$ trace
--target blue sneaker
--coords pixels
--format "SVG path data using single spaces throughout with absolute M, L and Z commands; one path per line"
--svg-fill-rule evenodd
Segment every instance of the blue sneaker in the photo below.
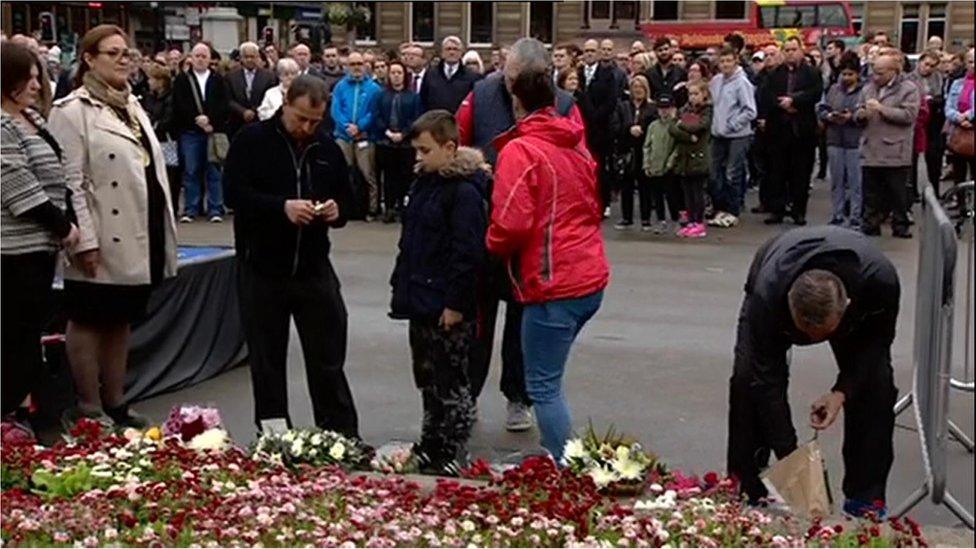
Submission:
M 844 501 L 843 512 L 853 518 L 866 518 L 868 513 L 872 513 L 876 520 L 881 521 L 885 519 L 887 514 L 887 508 L 881 500 L 873 503 L 869 503 L 862 500 L 852 499 L 848 499 Z

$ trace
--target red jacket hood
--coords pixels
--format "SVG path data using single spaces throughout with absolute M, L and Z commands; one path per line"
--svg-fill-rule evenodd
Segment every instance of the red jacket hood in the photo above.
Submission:
M 530 135 L 551 143 L 559 148 L 575 148 L 584 138 L 584 127 L 568 117 L 559 116 L 554 107 L 547 107 L 532 113 L 518 122 L 515 127 L 497 137 L 494 142 L 497 151 L 501 151 L 506 144 L 518 137 Z

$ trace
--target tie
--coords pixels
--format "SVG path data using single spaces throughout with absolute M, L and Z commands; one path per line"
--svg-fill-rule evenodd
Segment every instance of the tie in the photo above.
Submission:
M 251 96 L 253 84 L 254 77 L 254 73 L 250 71 L 245 71 L 245 80 L 246 88 L 245 90 L 246 94 L 246 98 L 250 98 Z
M 411 78 L 411 90 L 415 93 L 419 93 L 419 89 L 420 79 L 418 75 L 414 73 Z

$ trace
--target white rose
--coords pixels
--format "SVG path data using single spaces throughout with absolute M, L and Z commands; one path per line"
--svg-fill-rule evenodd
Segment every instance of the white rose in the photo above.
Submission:
M 578 439 L 571 439 L 566 442 L 564 449 L 564 459 L 578 459 L 586 456 L 586 452 L 582 440 Z
M 341 442 L 337 442 L 329 449 L 329 454 L 332 458 L 336 460 L 340 460 L 344 458 L 345 452 L 345 446 Z
M 206 431 L 196 436 L 188 443 L 187 447 L 194 450 L 201 451 L 207 451 L 211 450 L 222 451 L 229 445 L 229 438 L 226 432 L 222 429 L 218 428 L 214 428 Z

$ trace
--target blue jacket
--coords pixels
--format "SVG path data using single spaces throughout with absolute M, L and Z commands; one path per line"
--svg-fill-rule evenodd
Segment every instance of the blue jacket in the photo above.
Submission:
M 952 124 L 957 125 L 961 123 L 963 119 L 962 113 L 958 109 L 958 104 L 962 94 L 962 90 L 965 82 L 965 76 L 954 81 L 951 86 L 949 92 L 945 105 L 945 116 Z M 969 121 L 974 121 L 973 109 L 970 109 Z M 972 96 L 970 100 L 971 105 L 976 105 Z
M 446 307 L 460 312 L 468 319 L 473 318 L 476 311 L 476 280 L 486 261 L 485 235 L 487 224 L 486 200 L 488 174 L 481 167 L 484 163 L 483 155 L 476 149 L 461 147 L 453 163 L 436 173 L 420 175 L 411 190 L 404 215 L 397 259 L 390 281 L 392 287 L 391 318 L 436 321 Z
M 400 132 L 406 135 L 414 122 L 422 112 L 421 102 L 419 95 L 409 90 L 405 90 L 398 92 L 388 88 L 383 90 L 376 103 L 374 123 L 373 140 L 379 143 L 390 144 L 385 134 L 388 129 L 395 132 Z M 399 95 L 397 115 L 398 121 L 397 127 L 391 127 L 394 103 Z M 402 142 L 399 146 L 410 147 L 410 142 Z
M 744 70 L 737 66 L 735 71 L 729 78 L 720 73 L 712 78 L 709 85 L 713 103 L 713 112 L 711 134 L 716 137 L 727 138 L 734 138 L 747 137 L 753 134 L 752 123 L 757 117 L 757 106 L 755 96 L 755 89 L 749 80 Z
M 354 136 L 347 135 L 345 127 L 349 124 L 355 124 L 363 134 L 369 136 L 374 122 L 375 108 L 375 103 L 381 92 L 381 88 L 373 79 L 364 77 L 357 81 L 347 75 L 337 84 L 333 90 L 331 113 L 335 125 L 333 132 L 335 139 L 350 142 L 354 140 Z

